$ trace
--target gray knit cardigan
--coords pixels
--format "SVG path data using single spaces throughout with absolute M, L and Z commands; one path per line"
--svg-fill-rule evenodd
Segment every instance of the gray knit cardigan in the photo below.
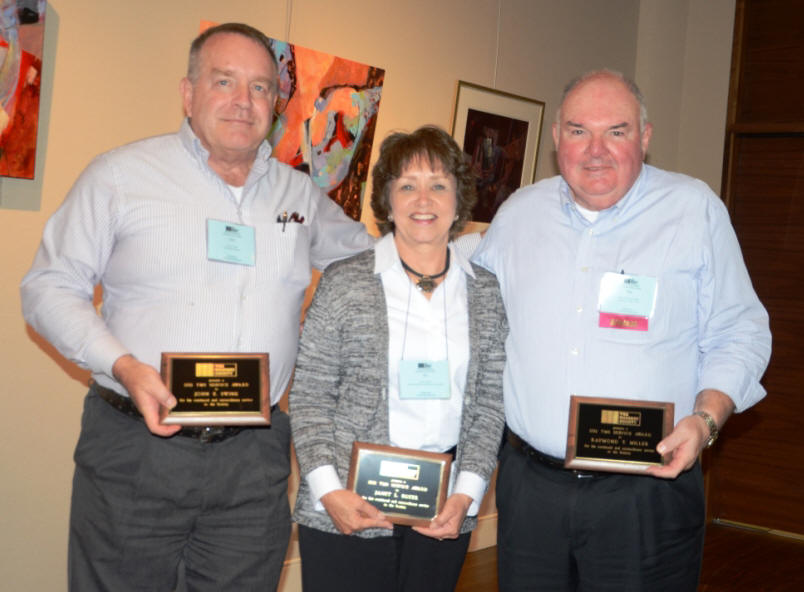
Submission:
M 352 444 L 355 440 L 389 445 L 388 380 L 388 328 L 385 297 L 380 276 L 374 273 L 374 251 L 370 250 L 329 266 L 323 275 L 306 316 L 289 403 L 292 434 L 302 477 L 296 502 L 294 521 L 325 532 L 339 533 L 327 513 L 315 510 L 305 476 L 318 467 L 329 464 L 335 466 L 342 483 L 347 483 Z M 455 462 L 457 470 L 469 470 L 488 480 L 495 467 L 504 421 L 502 393 L 502 376 L 505 358 L 504 347 L 508 327 L 496 276 L 473 264 L 475 278 L 467 276 L 470 353 L 463 403 L 460 433 Z M 369 529 L 356 534 L 366 538 L 389 535 L 390 531 L 383 529 Z M 466 517 L 460 532 L 470 532 L 476 525 L 476 517 Z

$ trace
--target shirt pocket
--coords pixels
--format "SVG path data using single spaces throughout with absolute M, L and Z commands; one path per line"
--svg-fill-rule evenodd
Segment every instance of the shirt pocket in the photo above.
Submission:
M 619 344 L 659 344 L 694 329 L 697 324 L 697 314 L 696 310 L 698 287 L 693 274 L 682 270 L 665 272 L 657 276 L 656 300 L 652 316 L 648 320 L 648 330 L 643 330 L 603 327 L 599 326 L 600 314 L 597 310 L 595 317 L 595 330 L 600 341 Z
M 310 247 L 310 230 L 308 226 L 294 222 L 289 222 L 285 224 L 277 223 L 263 225 L 258 228 L 256 241 L 257 245 L 256 262 L 258 273 L 258 282 L 279 280 L 296 284 L 308 285 L 311 278 Z

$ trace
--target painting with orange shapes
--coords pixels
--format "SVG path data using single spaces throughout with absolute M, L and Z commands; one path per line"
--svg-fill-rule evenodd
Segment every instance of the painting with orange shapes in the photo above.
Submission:
M 44 29 L 46 2 L 42 0 L 0 0 L 0 175 L 26 179 L 34 179 L 37 131 L 38 127 Z
M 362 196 L 368 174 L 370 158 L 384 77 L 383 69 L 274 39 L 269 39 L 279 66 L 279 96 L 276 105 L 274 123 L 268 137 L 273 156 L 295 168 L 307 172 L 316 183 L 354 219 L 360 220 Z M 202 22 L 202 31 L 215 23 Z

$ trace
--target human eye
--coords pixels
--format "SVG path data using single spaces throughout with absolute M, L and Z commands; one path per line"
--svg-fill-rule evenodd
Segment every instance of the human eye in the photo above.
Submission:
M 230 85 L 230 81 L 228 79 L 222 78 L 217 80 L 216 81 L 216 85 L 222 87 L 226 87 Z
M 447 187 L 445 183 L 439 182 L 435 182 L 432 187 L 434 191 L 443 191 L 447 189 Z
M 584 130 L 577 128 L 571 128 L 569 131 L 569 135 L 574 136 L 579 136 L 583 134 Z
M 625 132 L 621 130 L 617 129 L 618 130 L 612 130 L 611 134 L 616 137 L 621 137 L 625 136 Z

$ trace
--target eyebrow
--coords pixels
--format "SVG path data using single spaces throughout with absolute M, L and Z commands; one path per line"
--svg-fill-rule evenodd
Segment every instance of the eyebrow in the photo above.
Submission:
M 606 129 L 610 130 L 621 129 L 629 127 L 630 124 L 627 122 L 622 122 L 611 126 Z M 569 119 L 566 123 L 567 126 L 575 128 L 583 128 L 585 127 L 582 123 L 574 122 Z
M 235 77 L 235 71 L 231 69 L 212 68 L 210 72 L 214 75 L 220 75 L 228 77 Z M 263 82 L 268 84 L 272 84 L 273 80 L 269 77 L 257 77 L 259 78 L 252 79 L 251 82 Z

